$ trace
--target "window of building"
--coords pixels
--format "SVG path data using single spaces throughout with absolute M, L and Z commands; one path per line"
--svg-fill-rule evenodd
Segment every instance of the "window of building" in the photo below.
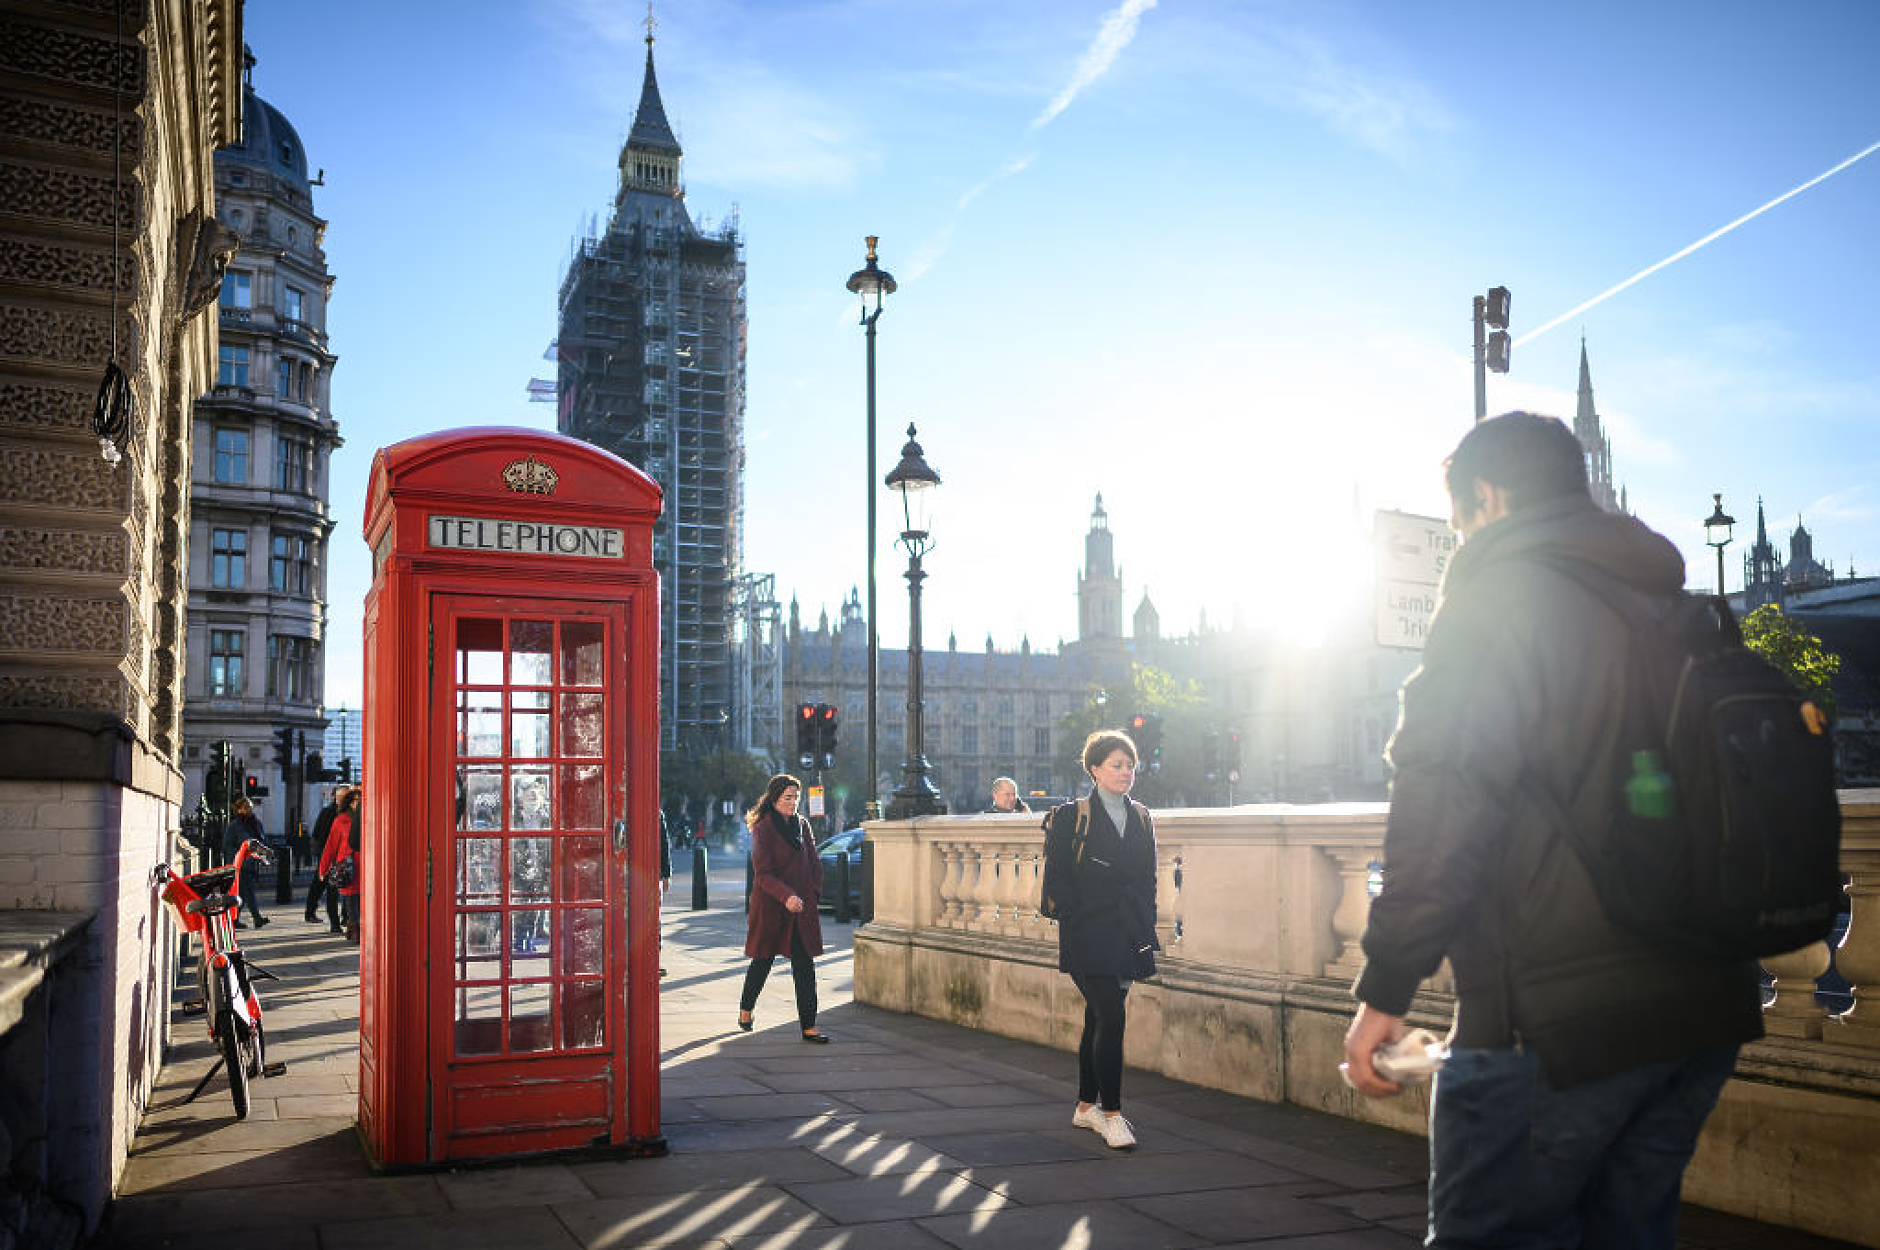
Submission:
M 997 751 L 1008 756 L 1015 752 L 1015 730 L 1007 725 L 997 728 Z
M 978 738 L 976 726 L 967 725 L 960 728 L 960 748 L 962 753 L 968 755 L 978 754 Z
M 1034 731 L 1034 743 L 1033 754 L 1039 756 L 1050 756 L 1051 750 L 1050 729 L 1045 727 L 1037 727 Z
M 1039 716 L 1048 716 L 1050 713 L 1050 701 L 1047 695 L 1040 694 L 1035 697 L 1035 714 Z
M 218 385 L 245 387 L 249 385 L 250 350 L 245 345 L 223 344 L 219 346 Z
M 291 286 L 283 286 L 281 315 L 287 320 L 297 322 L 305 321 L 304 308 L 305 297 L 303 292 Z
M 275 489 L 305 494 L 309 492 L 312 481 L 312 443 L 307 440 L 280 436 L 276 441 L 276 464 Z
M 246 585 L 246 570 L 247 534 L 245 530 L 213 529 L 212 537 L 211 585 L 220 588 L 240 588 Z
M 303 701 L 312 697 L 313 647 L 311 639 L 285 635 L 272 635 L 269 639 L 269 663 L 268 696 L 291 701 Z
M 242 694 L 243 684 L 244 637 L 240 630 L 211 629 L 209 633 L 209 654 L 208 693 L 212 696 L 229 696 Z
M 216 482 L 229 483 L 247 483 L 249 475 L 249 432 L 245 430 L 225 428 L 217 428 L 214 433 L 214 458 L 213 477 Z
M 280 398 L 286 399 L 292 397 L 293 381 L 293 362 L 284 358 L 278 361 L 277 372 L 277 393 Z
M 997 708 L 998 712 L 1001 716 L 1011 716 L 1014 712 L 1014 701 L 1011 696 L 1007 695 L 999 697 Z
M 252 307 L 252 273 L 236 270 L 228 270 L 224 275 L 220 296 L 221 307 L 230 308 L 248 309 Z
M 270 555 L 270 588 L 276 592 L 303 596 L 311 594 L 314 583 L 313 543 L 309 536 L 300 534 L 277 533 L 272 536 Z

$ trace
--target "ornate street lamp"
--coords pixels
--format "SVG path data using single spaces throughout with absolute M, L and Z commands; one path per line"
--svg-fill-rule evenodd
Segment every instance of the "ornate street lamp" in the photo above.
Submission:
M 889 819 L 945 814 L 946 806 L 928 778 L 930 767 L 924 756 L 923 709 L 923 663 L 921 633 L 921 583 L 925 576 L 921 564 L 923 555 L 931 549 L 929 512 L 932 489 L 941 482 L 936 472 L 926 463 L 911 422 L 900 462 L 886 478 L 886 484 L 901 495 L 904 523 L 899 542 L 909 554 L 908 578 L 910 601 L 908 661 L 907 751 L 902 784 L 894 793 L 886 813 Z
M 865 819 L 879 818 L 877 755 L 878 637 L 877 623 L 876 552 L 877 531 L 875 474 L 876 468 L 876 323 L 881 313 L 883 297 L 896 291 L 895 278 L 878 266 L 876 247 L 879 236 L 866 236 L 867 251 L 865 267 L 849 276 L 847 289 L 861 298 L 860 324 L 866 329 L 866 446 L 867 546 L 866 607 L 868 642 L 866 673 L 866 744 Z
M 1725 595 L 1723 550 L 1732 540 L 1732 527 L 1735 519 L 1722 510 L 1720 493 L 1713 493 L 1714 506 L 1713 514 L 1705 520 L 1706 543 L 1715 549 L 1717 568 L 1717 595 L 1721 597 Z

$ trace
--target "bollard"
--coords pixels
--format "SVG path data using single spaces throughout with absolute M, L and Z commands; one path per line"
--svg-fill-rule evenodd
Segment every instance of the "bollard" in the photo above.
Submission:
M 865 837 L 862 842 L 861 861 L 861 876 L 859 893 L 860 919 L 863 924 L 872 923 L 874 912 L 873 872 L 874 864 L 874 855 L 871 842 Z
M 851 883 L 850 854 L 846 849 L 837 853 L 835 864 L 835 881 L 834 920 L 839 923 L 849 923 L 852 919 L 850 905 L 850 887 Z
M 691 910 L 706 910 L 708 906 L 707 849 L 702 841 L 694 843 L 692 861 L 692 893 Z

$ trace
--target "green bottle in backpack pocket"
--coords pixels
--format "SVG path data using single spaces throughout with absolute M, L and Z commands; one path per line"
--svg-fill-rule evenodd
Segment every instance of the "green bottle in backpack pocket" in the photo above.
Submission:
M 1627 809 L 1632 815 L 1647 819 L 1670 819 L 1677 814 L 1677 793 L 1675 780 L 1664 768 L 1660 753 L 1654 750 L 1639 750 L 1632 753 L 1633 773 L 1624 786 Z

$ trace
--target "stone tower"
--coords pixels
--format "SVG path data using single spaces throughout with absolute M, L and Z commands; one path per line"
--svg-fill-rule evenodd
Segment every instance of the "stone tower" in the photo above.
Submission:
M 1096 497 L 1086 542 L 1085 565 L 1078 576 L 1079 642 L 1122 638 L 1122 583 L 1120 570 L 1115 566 L 1112 537 L 1102 499 L 1099 492 Z
M 654 477 L 664 492 L 664 507 L 655 532 L 654 562 L 661 579 L 661 746 L 706 749 L 726 744 L 733 712 L 733 589 L 740 576 L 746 320 L 745 267 L 736 219 L 709 232 L 689 216 L 681 176 L 681 148 L 666 118 L 657 83 L 649 28 L 641 99 L 620 156 L 618 190 L 605 234 L 580 240 L 561 284 L 558 344 L 558 430 L 616 453 Z

